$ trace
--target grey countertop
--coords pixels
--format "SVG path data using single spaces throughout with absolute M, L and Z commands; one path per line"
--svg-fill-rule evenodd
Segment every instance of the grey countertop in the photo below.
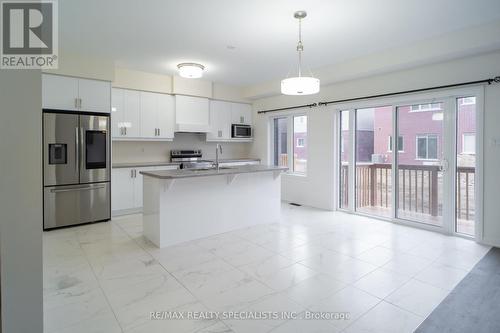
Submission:
M 214 169 L 207 170 L 185 169 L 168 170 L 154 171 L 149 172 L 145 171 L 141 171 L 140 173 L 146 176 L 161 179 L 178 179 L 183 178 L 204 177 L 209 176 L 230 175 L 246 173 L 271 172 L 280 171 L 286 171 L 289 169 L 287 167 L 283 167 L 264 165 L 247 165 L 243 166 L 231 167 L 222 168 L 218 171 Z
M 144 167 L 165 166 L 171 166 L 180 165 L 180 163 L 162 162 L 132 162 L 130 163 L 113 163 L 112 167 L 115 168 L 125 168 Z
M 138 167 L 136 168 L 142 167 L 165 166 L 169 166 L 180 165 L 180 163 L 164 162 L 133 162 L 131 163 L 113 163 L 112 167 L 115 168 L 131 168 Z M 229 163 L 260 161 L 260 159 L 254 158 L 241 158 L 239 159 L 222 159 L 221 158 L 220 163 Z M 206 159 L 206 161 L 216 161 L 213 159 Z

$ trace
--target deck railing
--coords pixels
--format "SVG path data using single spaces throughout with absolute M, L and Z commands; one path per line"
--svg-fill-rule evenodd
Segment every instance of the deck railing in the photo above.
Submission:
M 474 215 L 475 212 L 474 205 L 475 167 L 457 167 L 457 204 L 457 218 L 460 219 L 470 220 L 474 220 L 475 216 Z
M 442 206 L 439 199 L 442 195 L 442 167 L 434 165 L 399 165 L 398 170 L 399 196 L 398 201 L 400 210 L 437 216 L 441 214 Z M 366 207 L 387 208 L 391 207 L 392 189 L 392 164 L 368 164 L 358 164 L 356 168 L 356 193 L 355 198 L 357 207 Z M 457 219 L 474 220 L 474 191 L 475 167 L 458 167 L 457 174 Z M 342 206 L 346 208 L 348 200 L 348 165 L 342 165 L 340 182 Z
M 288 165 L 288 154 L 280 154 L 279 159 L 279 166 L 283 166 L 287 167 Z

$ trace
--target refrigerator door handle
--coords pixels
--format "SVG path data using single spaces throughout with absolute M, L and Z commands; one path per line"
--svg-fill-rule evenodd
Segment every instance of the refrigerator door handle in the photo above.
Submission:
M 80 164 L 79 157 L 80 144 L 79 135 L 79 129 L 77 126 L 75 129 L 75 170 L 78 171 L 79 165 Z
M 95 190 L 105 188 L 104 184 L 100 186 L 96 186 L 80 187 L 71 188 L 57 189 L 51 189 L 50 192 L 53 193 L 70 192 L 74 191 L 78 191 Z
M 80 170 L 80 178 L 81 176 L 82 170 L 84 170 L 84 160 L 85 156 L 84 155 L 86 142 L 84 138 L 84 130 L 81 126 L 80 129 L 79 152 Z

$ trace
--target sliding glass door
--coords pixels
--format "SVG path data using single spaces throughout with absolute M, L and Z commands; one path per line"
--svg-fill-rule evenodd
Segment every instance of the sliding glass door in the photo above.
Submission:
M 349 178 L 350 152 L 351 148 L 350 143 L 350 116 L 349 118 L 350 111 L 346 110 L 339 113 L 340 126 L 339 145 L 339 191 L 339 208 L 344 209 L 349 209 Z
M 478 184 L 476 165 L 476 153 L 479 148 L 476 138 L 477 96 L 465 94 L 461 96 L 434 98 L 408 103 L 392 103 L 385 106 L 356 108 L 339 112 L 339 174 L 338 178 L 339 208 L 372 216 L 390 219 L 397 222 L 442 229 L 448 233 L 455 233 L 468 236 L 475 236 L 475 230 Z
M 381 107 L 365 108 L 356 110 L 356 136 L 355 140 L 356 154 L 355 186 L 356 196 L 356 211 L 372 215 L 384 217 L 392 217 L 392 169 L 391 165 L 392 161 L 392 106 L 383 106 Z
M 445 142 L 449 139 L 444 136 L 444 127 L 445 103 L 441 102 L 426 103 L 398 106 L 396 110 L 397 114 L 397 134 L 401 141 L 397 143 L 399 152 L 396 162 L 398 189 L 397 204 L 397 218 L 438 226 L 443 226 L 443 188 L 444 176 L 443 167 Z
M 475 233 L 476 201 L 476 183 L 477 179 L 476 172 L 476 115 L 476 97 L 472 96 L 457 98 L 457 121 L 456 144 L 456 211 L 455 232 L 473 237 Z

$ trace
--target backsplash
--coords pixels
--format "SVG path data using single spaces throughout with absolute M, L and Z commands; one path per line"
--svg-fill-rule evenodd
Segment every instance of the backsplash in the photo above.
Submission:
M 215 149 L 216 143 L 208 142 L 205 141 L 205 134 L 183 133 L 176 133 L 174 141 L 170 142 L 127 141 L 113 141 L 112 146 L 112 157 L 113 163 L 159 162 L 170 161 L 170 149 L 201 149 L 203 153 L 203 158 L 210 159 L 215 158 Z M 252 158 L 256 156 L 249 156 L 252 143 L 238 143 L 230 142 L 222 143 L 223 149 L 222 159 L 241 158 Z

